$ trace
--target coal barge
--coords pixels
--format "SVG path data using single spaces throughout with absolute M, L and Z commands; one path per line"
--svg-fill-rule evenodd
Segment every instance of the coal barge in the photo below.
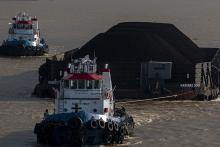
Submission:
M 46 110 L 44 120 L 41 122 L 36 124 L 34 132 L 37 136 L 37 143 L 42 144 L 59 146 L 68 145 L 66 146 L 80 147 L 85 145 L 116 144 L 123 143 L 124 137 L 132 133 L 134 126 L 134 119 L 127 113 L 123 107 L 119 109 L 115 108 L 114 97 L 113 93 L 114 89 L 112 85 L 110 70 L 107 65 L 102 69 L 97 70 L 96 59 L 90 60 L 89 55 L 84 58 L 77 59 L 68 64 L 68 66 L 65 70 L 63 77 L 60 81 L 60 88 L 58 89 L 54 88 L 55 102 L 55 113 L 50 115 Z
M 198 46 L 175 26 L 171 24 L 163 23 L 141 22 L 124 22 L 116 25 L 104 32 L 97 35 L 80 48 L 65 52 L 64 57 L 60 58 L 59 55 L 51 59 L 47 59 L 45 63 L 39 68 L 39 83 L 37 84 L 33 94 L 39 97 L 54 97 L 52 89 L 54 87 L 59 87 L 58 81 L 61 79 L 60 73 L 72 59 L 83 57 L 88 54 L 93 57 L 94 53 L 98 58 L 98 67 L 102 67 L 107 62 L 113 71 L 111 72 L 113 85 L 117 85 L 117 88 L 114 93 L 117 98 L 152 98 L 181 94 L 180 100 L 184 99 L 197 100 L 211 100 L 217 98 L 218 94 L 220 66 L 219 68 L 220 53 L 218 48 L 202 48 Z M 190 95 L 183 95 L 183 93 L 193 93 Z M 163 75 L 169 75 L 166 79 Z M 172 66 L 165 66 L 170 64 Z
M 40 38 L 40 31 L 38 25 L 38 21 L 37 17 L 32 17 L 26 13 L 25 12 L 21 12 L 16 16 L 12 18 L 13 22 L 9 23 L 10 27 L 8 33 L 8 37 L 7 39 L 3 41 L 2 45 L 0 47 L 0 55 L 5 56 L 39 56 L 44 55 L 44 54 L 49 52 L 49 50 L 48 46 L 43 38 Z

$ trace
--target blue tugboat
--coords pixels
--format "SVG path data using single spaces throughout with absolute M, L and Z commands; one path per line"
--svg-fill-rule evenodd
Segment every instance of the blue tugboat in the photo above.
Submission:
M 125 136 L 133 132 L 134 122 L 132 117 L 126 113 L 125 108 L 116 109 L 114 104 L 112 83 L 111 80 L 110 70 L 106 64 L 105 69 L 97 70 L 96 60 L 90 60 L 88 56 L 87 57 L 74 60 L 65 71 L 62 79 L 60 82 L 60 90 L 55 89 L 54 92 L 56 96 L 55 103 L 55 114 L 48 114 L 48 110 L 46 110 L 44 120 L 36 124 L 34 132 L 37 136 L 37 140 L 38 144 L 61 146 L 81 147 L 86 145 L 119 144 L 123 142 Z
M 12 18 L 13 22 L 9 23 L 10 27 L 8 33 L 8 37 L 6 41 L 5 39 L 0 47 L 0 55 L 11 56 L 39 56 L 43 55 L 49 51 L 48 46 L 43 38 L 41 40 L 40 35 L 40 33 L 38 25 L 38 20 L 36 17 L 32 17 L 26 13 L 25 12 L 21 12 L 16 16 Z

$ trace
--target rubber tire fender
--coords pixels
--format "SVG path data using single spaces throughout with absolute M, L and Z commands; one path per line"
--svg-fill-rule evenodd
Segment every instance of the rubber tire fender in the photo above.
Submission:
M 83 124 L 82 120 L 78 117 L 73 117 L 69 119 L 68 122 L 68 126 L 72 129 L 76 130 L 80 130 L 83 126 Z
M 90 127 L 93 129 L 97 129 L 99 124 L 98 123 L 95 119 L 92 119 L 90 122 Z
M 71 145 L 73 147 L 83 147 L 84 142 L 82 137 L 73 137 L 71 140 L 70 146 Z
M 119 126 L 117 122 L 113 122 L 113 126 L 115 131 L 118 132 L 119 130 Z
M 104 136 L 104 142 L 107 146 L 108 145 L 112 144 L 113 140 L 113 136 L 111 132 L 106 132 L 106 134 Z
M 112 122 L 110 121 L 108 122 L 107 123 L 107 130 L 109 131 L 113 131 L 114 127 Z
M 105 123 L 103 119 L 99 119 L 98 121 L 97 119 L 99 128 L 104 129 L 105 127 Z

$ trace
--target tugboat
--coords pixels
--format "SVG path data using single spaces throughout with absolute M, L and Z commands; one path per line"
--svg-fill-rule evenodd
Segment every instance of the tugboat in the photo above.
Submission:
M 62 80 L 60 82 L 60 89 L 55 89 L 55 110 L 54 114 L 48 114 L 48 110 L 46 110 L 44 119 L 35 125 L 34 133 L 37 135 L 37 140 L 38 144 L 61 146 L 65 146 L 81 147 L 85 145 L 101 145 L 118 144 L 123 143 L 124 137 L 132 133 L 135 124 L 132 116 L 128 115 L 125 108 L 115 108 L 114 98 L 110 72 L 107 64 L 104 69 L 98 70 L 97 69 L 96 59 L 91 60 L 88 55 L 86 57 L 74 60 L 64 71 Z
M 12 18 L 13 22 L 9 23 L 10 27 L 8 33 L 8 37 L 6 41 L 5 39 L 0 47 L 0 55 L 11 56 L 39 56 L 43 55 L 49 51 L 48 46 L 43 38 L 41 40 L 40 35 L 40 33 L 38 25 L 38 20 L 36 17 L 32 17 L 26 13 L 21 11 L 18 15 Z

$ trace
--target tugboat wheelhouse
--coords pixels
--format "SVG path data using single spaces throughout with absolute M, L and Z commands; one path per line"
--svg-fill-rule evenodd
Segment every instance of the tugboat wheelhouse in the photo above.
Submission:
M 25 12 L 21 12 L 16 16 L 12 18 L 13 23 L 9 23 L 10 27 L 9 26 L 8 37 L 7 39 L 3 41 L 2 45 L 0 47 L 0 54 L 2 55 L 15 56 L 28 56 L 43 55 L 44 53 L 48 53 L 49 49 L 48 50 L 48 45 L 46 45 L 44 38 L 40 38 L 40 32 L 38 23 L 38 19 L 36 17 L 32 17 L 26 13 Z

